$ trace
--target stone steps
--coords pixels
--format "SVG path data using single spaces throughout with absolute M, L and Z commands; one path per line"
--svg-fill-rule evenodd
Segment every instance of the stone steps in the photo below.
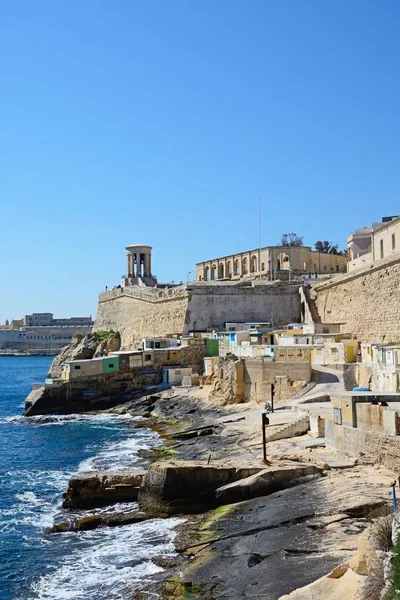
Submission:
M 343 370 L 343 377 L 344 387 L 346 391 L 352 391 L 354 387 L 357 387 L 358 383 L 355 374 L 356 364 L 354 364 L 349 365 L 344 365 Z
M 289 423 L 283 425 L 270 434 L 266 436 L 266 442 L 276 441 L 281 439 L 285 439 L 293 437 L 307 433 L 310 429 L 310 421 L 309 416 L 304 416 Z

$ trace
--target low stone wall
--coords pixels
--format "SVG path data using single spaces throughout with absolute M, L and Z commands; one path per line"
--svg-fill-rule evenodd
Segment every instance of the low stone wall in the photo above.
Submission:
M 357 428 L 371 432 L 384 433 L 395 436 L 399 434 L 399 421 L 398 412 L 386 407 L 377 405 L 373 405 L 369 403 L 356 403 L 355 407 L 356 409 Z
M 400 470 L 400 436 L 392 436 L 375 432 L 368 432 L 360 429 L 337 425 L 329 420 L 325 420 L 325 436 L 327 444 L 340 452 L 352 457 L 358 458 L 362 461 L 379 464 L 398 473 Z

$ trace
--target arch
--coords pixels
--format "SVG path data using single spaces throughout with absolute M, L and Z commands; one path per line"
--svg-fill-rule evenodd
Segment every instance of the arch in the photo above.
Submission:
M 257 257 L 254 255 L 253 255 L 250 260 L 250 271 L 251 273 L 255 273 L 257 270 Z
M 219 263 L 218 268 L 218 279 L 223 279 L 224 277 L 224 267 L 223 263 Z
M 234 275 L 240 275 L 239 262 L 238 258 L 237 260 L 236 258 L 234 261 Z
M 226 277 L 230 277 L 232 275 L 231 268 L 231 261 L 227 261 L 226 266 Z
M 216 280 L 217 278 L 217 268 L 215 264 L 213 264 L 211 268 L 211 280 Z
M 247 274 L 248 272 L 248 268 L 247 257 L 244 257 L 242 260 L 242 274 Z
M 281 252 L 278 257 L 278 270 L 290 270 L 290 262 L 288 254 Z
M 265 266 L 263 261 L 261 264 L 261 271 L 264 271 L 265 270 Z
M 200 274 L 198 277 L 198 281 L 202 281 L 202 277 Z
M 210 271 L 209 266 L 206 266 L 204 269 L 204 279 L 205 281 L 209 281 L 210 279 Z

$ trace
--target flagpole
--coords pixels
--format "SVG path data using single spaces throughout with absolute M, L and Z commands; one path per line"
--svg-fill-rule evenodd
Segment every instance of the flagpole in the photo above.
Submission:
M 258 270 L 261 275 L 261 253 L 262 225 L 262 205 L 261 198 L 259 198 L 259 247 L 258 266 Z

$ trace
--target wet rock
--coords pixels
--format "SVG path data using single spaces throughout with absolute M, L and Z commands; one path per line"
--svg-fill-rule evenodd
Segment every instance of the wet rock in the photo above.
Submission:
M 71 530 L 71 523 L 69 522 L 64 521 L 64 522 L 57 523 L 55 524 L 50 528 L 45 531 L 49 534 L 54 533 L 60 533 L 67 532 Z
M 99 514 L 88 515 L 82 518 L 78 518 L 67 522 L 56 523 L 45 532 L 48 534 L 90 530 L 105 526 L 112 527 L 142 522 L 148 518 L 144 513 L 137 511 L 131 511 L 133 512 L 97 513 Z
M 71 530 L 83 531 L 95 529 L 99 527 L 102 523 L 101 516 L 92 515 L 94 516 L 88 516 L 83 518 L 79 520 L 74 523 L 74 527 L 71 528 Z
M 67 491 L 64 495 L 63 503 L 63 507 L 68 509 L 81 508 L 88 508 L 120 502 L 136 501 L 138 496 L 139 488 L 146 473 L 144 470 L 128 470 L 130 471 L 110 472 L 100 472 L 80 473 L 70 479 Z

